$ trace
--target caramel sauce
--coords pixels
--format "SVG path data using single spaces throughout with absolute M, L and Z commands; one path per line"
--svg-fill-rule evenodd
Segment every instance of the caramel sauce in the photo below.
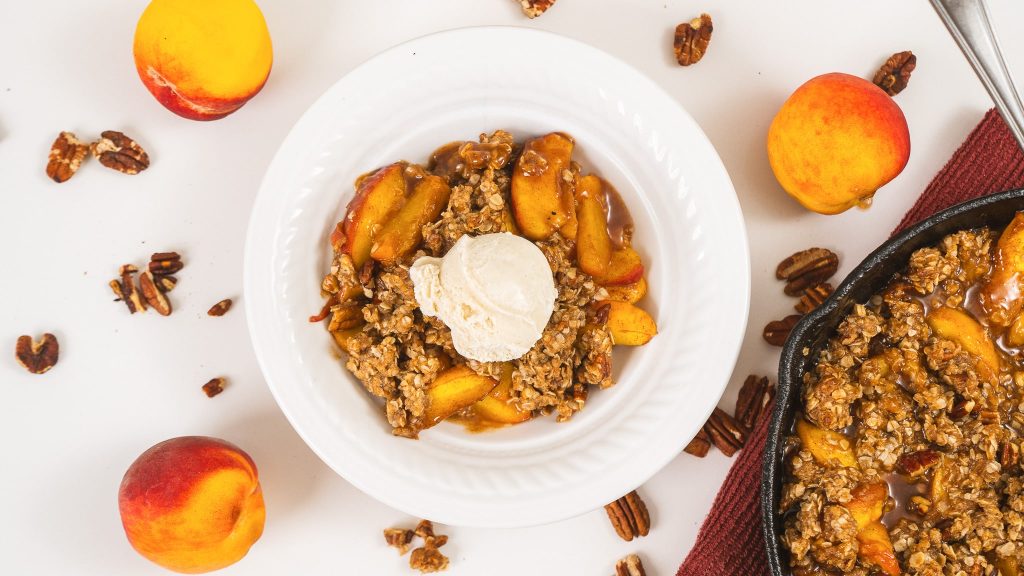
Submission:
M 617 190 L 609 183 L 601 178 L 607 212 L 607 229 L 614 247 L 619 248 L 630 245 L 634 228 L 634 222 L 626 204 Z

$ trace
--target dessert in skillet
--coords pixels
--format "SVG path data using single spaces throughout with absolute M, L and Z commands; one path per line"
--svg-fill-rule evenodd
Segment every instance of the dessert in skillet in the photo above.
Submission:
M 315 321 L 327 319 L 327 328 L 347 357 L 344 364 L 372 395 L 383 398 L 386 416 L 396 435 L 410 437 L 448 418 L 477 430 L 517 423 L 553 412 L 561 422 L 583 408 L 591 387 L 612 386 L 612 345 L 643 345 L 657 333 L 653 318 L 635 304 L 647 293 L 641 256 L 631 246 L 633 226 L 628 210 L 613 186 L 594 174 L 584 175 L 572 156 L 575 141 L 564 133 L 552 133 L 517 144 L 510 133 L 499 130 L 474 142 L 452 142 L 435 151 L 426 167 L 400 161 L 360 177 L 344 218 L 330 235 L 334 261 L 320 288 L 328 303 Z
M 1024 289 L 1024 213 L 1019 213 L 1002 233 L 985 228 L 952 233 L 935 246 L 914 251 L 905 269 L 867 303 L 855 305 L 817 356 L 816 366 L 804 376 L 801 407 L 785 458 L 786 476 L 781 502 L 785 528 L 782 540 L 794 575 L 824 574 L 1019 575 L 1024 557 L 1024 480 L 1020 463 L 1021 440 L 1024 433 Z

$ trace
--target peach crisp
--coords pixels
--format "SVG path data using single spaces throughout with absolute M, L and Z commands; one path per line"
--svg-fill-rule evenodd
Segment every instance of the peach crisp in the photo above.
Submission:
M 936 245 L 915 250 L 903 271 L 867 302 L 854 305 L 803 377 L 800 409 L 785 457 L 786 477 L 780 505 L 785 527 L 782 538 L 793 576 L 825 574 L 878 575 L 928 575 L 961 574 L 1017 576 L 1024 565 L 1024 487 L 1020 457 L 1024 427 L 1024 373 L 1021 330 L 1024 319 L 1024 211 L 1001 232 L 984 228 L 951 233 Z
M 591 387 L 612 387 L 612 349 L 615 344 L 638 347 L 658 332 L 653 318 L 637 304 L 647 291 L 643 261 L 632 245 L 633 223 L 617 191 L 598 175 L 586 174 L 572 158 L 575 142 L 568 134 L 555 132 L 517 143 L 508 132 L 498 130 L 475 141 L 455 142 L 439 147 L 424 166 L 403 161 L 382 167 L 356 179 L 355 194 L 342 218 L 330 235 L 333 263 L 320 288 L 327 305 L 313 321 L 325 320 L 328 331 L 345 354 L 345 366 L 372 395 L 380 398 L 394 434 L 411 438 L 443 420 L 458 422 L 475 431 L 513 424 L 551 413 L 564 422 L 583 407 Z M 417 261 L 434 266 L 434 279 L 454 276 L 447 254 L 455 245 L 490 235 L 516 239 L 540 261 L 539 269 L 521 267 L 517 256 L 498 255 L 515 270 L 537 270 L 554 286 L 541 314 L 537 338 L 500 361 L 483 361 L 462 349 L 447 322 L 434 313 L 435 304 L 422 308 L 416 297 L 428 294 L 410 270 Z M 526 317 L 513 306 L 519 300 L 540 297 L 491 263 L 475 267 L 472 282 L 491 285 L 465 288 L 494 308 L 504 306 L 492 296 L 510 294 L 512 311 L 504 315 L 510 323 Z M 502 339 L 501 324 L 486 324 L 497 331 L 490 336 Z M 491 241 L 477 246 L 505 246 Z

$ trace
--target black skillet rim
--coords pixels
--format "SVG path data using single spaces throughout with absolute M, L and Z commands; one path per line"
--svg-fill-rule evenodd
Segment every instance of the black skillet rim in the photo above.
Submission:
M 947 234 L 960 229 L 1005 225 L 1017 211 L 1024 210 L 1024 188 L 992 194 L 960 203 L 935 214 L 885 242 L 862 261 L 843 281 L 829 298 L 819 307 L 802 318 L 792 331 L 782 351 L 779 366 L 776 404 L 773 410 L 765 448 L 760 495 L 764 538 L 770 571 L 773 576 L 785 576 L 780 558 L 781 517 L 775 512 L 781 489 L 782 459 L 780 448 L 783 430 L 788 428 L 796 405 L 804 367 L 814 355 L 803 356 L 805 346 L 815 351 L 823 339 L 823 334 L 833 330 L 853 303 L 863 301 L 879 290 L 904 264 L 913 250 L 936 243 Z

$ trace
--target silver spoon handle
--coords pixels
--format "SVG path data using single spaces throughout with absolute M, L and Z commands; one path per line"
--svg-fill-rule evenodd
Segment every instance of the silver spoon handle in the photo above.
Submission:
M 930 0 L 933 6 L 979 77 L 1020 146 L 1024 149 L 1024 109 L 1002 55 L 995 35 L 991 26 L 988 10 L 984 0 Z

